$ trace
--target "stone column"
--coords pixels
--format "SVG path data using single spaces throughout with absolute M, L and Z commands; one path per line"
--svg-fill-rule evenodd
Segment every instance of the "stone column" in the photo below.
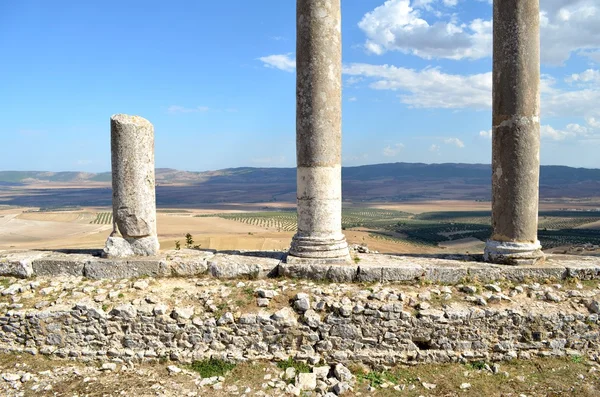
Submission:
M 155 175 L 154 146 L 154 132 L 153 125 L 147 120 L 141 117 L 121 114 L 111 116 L 112 185 L 113 189 L 113 210 L 114 228 L 113 232 L 106 242 L 105 253 L 107 257 L 121 257 L 135 255 L 145 256 L 157 254 L 159 249 L 156 224 Z M 122 237 L 117 237 L 117 229 L 121 233 Z
M 296 55 L 297 70 L 296 93 L 296 129 L 298 230 L 292 241 L 288 261 L 311 261 L 342 262 L 350 260 L 347 242 L 341 230 L 341 15 L 340 0 L 297 0 L 297 32 Z
M 540 153 L 540 63 L 539 0 L 493 0 L 493 67 L 492 200 L 492 237 L 486 244 L 485 259 L 490 262 L 514 265 L 538 263 L 544 258 L 537 235 L 538 219 Z

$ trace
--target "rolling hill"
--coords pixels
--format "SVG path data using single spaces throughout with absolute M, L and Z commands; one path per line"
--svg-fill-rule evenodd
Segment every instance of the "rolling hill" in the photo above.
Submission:
M 476 200 L 490 200 L 491 165 L 482 164 L 462 164 L 458 163 L 436 164 L 410 163 L 389 163 L 342 168 L 344 200 L 356 202 L 463 199 Z M 159 206 L 191 206 L 202 203 L 295 201 L 296 185 L 296 168 L 258 168 L 243 167 L 203 172 L 192 172 L 166 168 L 156 169 L 157 201 Z M 0 191 L 2 195 L 2 204 L 44 206 L 60 203 L 64 205 L 110 205 L 110 173 L 19 171 L 0 171 Z M 541 166 L 540 195 L 541 199 L 600 197 L 600 169 L 575 168 L 563 166 Z M 60 193 L 51 188 L 44 188 L 45 183 L 61 183 Z

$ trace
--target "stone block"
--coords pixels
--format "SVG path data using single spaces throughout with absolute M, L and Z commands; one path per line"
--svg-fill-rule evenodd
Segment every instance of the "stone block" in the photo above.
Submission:
M 400 264 L 397 266 L 390 266 L 382 267 L 382 281 L 413 281 L 422 278 L 426 277 L 427 274 L 425 269 L 421 266 L 417 265 L 405 264 Z
M 32 264 L 34 260 L 41 258 L 47 255 L 45 252 L 35 251 L 0 251 L 0 276 L 10 276 L 20 278 L 27 278 L 33 275 L 33 268 Z
M 378 265 L 372 266 L 362 264 L 358 266 L 356 279 L 360 282 L 378 282 L 382 281 L 383 274 L 383 270 L 382 266 Z
M 135 260 L 122 260 L 98 259 L 89 261 L 85 264 L 84 271 L 84 276 L 93 279 L 115 279 L 132 278 L 144 276 L 151 276 L 155 277 L 161 275 L 161 269 L 165 264 L 161 265 L 161 261 L 157 259 Z
M 425 269 L 425 274 L 424 279 L 436 283 L 453 284 L 458 283 L 470 274 L 468 269 L 464 267 L 454 266 L 432 266 Z
M 208 261 L 208 271 L 213 277 L 229 279 L 241 277 L 254 279 L 267 277 L 269 275 L 277 275 L 278 269 L 283 253 L 274 252 L 273 255 L 265 255 L 260 252 L 255 253 L 220 254 L 215 255 L 212 259 Z
M 84 276 L 84 268 L 88 258 L 77 258 L 77 254 L 72 256 L 66 256 L 63 258 L 56 258 L 48 257 L 34 260 L 32 264 L 33 271 L 36 276 L 59 276 L 63 275 L 76 276 Z

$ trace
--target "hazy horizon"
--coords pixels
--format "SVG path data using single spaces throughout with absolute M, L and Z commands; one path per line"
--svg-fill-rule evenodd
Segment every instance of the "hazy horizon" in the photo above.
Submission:
M 436 163 L 414 162 L 403 162 L 388 162 L 354 165 L 343 165 L 342 168 L 349 168 L 395 164 L 421 165 L 425 165 L 429 166 L 434 165 L 455 165 L 486 166 L 492 167 L 490 163 L 445 162 Z M 293 169 L 297 167 L 293 166 L 238 166 L 236 167 L 231 167 L 215 169 L 191 170 L 193 169 L 182 169 L 171 167 L 156 167 L 156 170 L 174 170 L 184 172 L 201 173 L 214 172 L 232 169 L 248 168 L 255 169 Z M 85 173 L 98 174 L 111 173 L 111 170 L 92 171 L 72 170 L 62 170 L 56 171 L 36 169 L 25 169 L 21 170 L 15 169 L 0 169 L 0 172 L 19 172 L 62 173 Z M 565 167 L 577 169 L 586 169 L 593 170 L 600 169 L 600 167 L 576 167 L 567 165 L 553 164 L 542 164 L 541 167 Z

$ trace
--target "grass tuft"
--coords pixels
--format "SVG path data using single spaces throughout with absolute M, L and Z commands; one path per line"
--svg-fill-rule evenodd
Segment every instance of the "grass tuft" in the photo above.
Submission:
M 190 369 L 198 373 L 201 377 L 206 378 L 217 376 L 224 376 L 228 372 L 234 369 L 236 365 L 232 363 L 227 362 L 223 360 L 214 358 L 204 360 L 200 361 L 195 361 L 190 365 Z
M 278 362 L 277 367 L 283 370 L 285 370 L 290 367 L 293 367 L 296 371 L 296 373 L 310 373 L 311 369 L 309 365 L 305 363 L 298 361 L 297 361 L 290 357 L 287 360 Z
M 380 388 L 382 384 L 387 383 L 385 382 L 390 382 L 394 384 L 398 384 L 399 378 L 390 372 L 384 371 L 382 372 L 372 371 L 365 374 L 358 374 L 357 377 L 358 379 L 369 383 L 370 386 L 376 388 Z

